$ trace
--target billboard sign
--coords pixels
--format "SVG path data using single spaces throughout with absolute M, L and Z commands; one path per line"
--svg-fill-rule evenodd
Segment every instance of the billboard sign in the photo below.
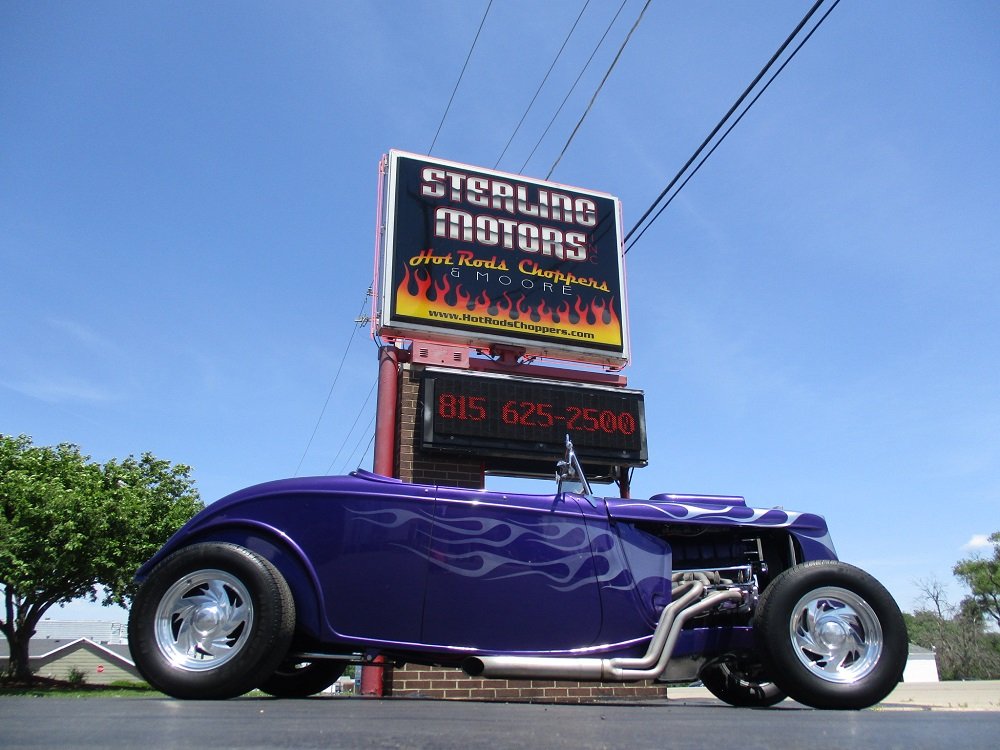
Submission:
M 481 347 L 503 344 L 525 348 L 526 354 L 618 366 L 626 365 L 629 355 L 619 200 L 610 195 L 398 151 L 390 151 L 385 189 L 385 224 L 380 263 L 377 331 L 383 336 L 443 341 Z

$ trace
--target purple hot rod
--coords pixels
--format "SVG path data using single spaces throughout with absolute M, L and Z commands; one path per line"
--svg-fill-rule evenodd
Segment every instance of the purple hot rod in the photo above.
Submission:
M 256 688 L 279 697 L 307 696 L 330 686 L 348 664 L 366 663 L 381 654 L 388 662 L 456 666 L 475 676 L 550 680 L 703 682 L 714 695 L 735 706 L 768 706 L 788 697 L 817 708 L 858 709 L 881 701 L 900 680 L 908 649 L 903 618 L 889 593 L 869 574 L 838 561 L 824 519 L 810 513 L 748 507 L 743 498 L 662 494 L 643 501 L 593 496 L 568 440 L 566 459 L 559 464 L 556 494 L 532 495 L 415 485 L 361 471 L 346 476 L 280 480 L 241 490 L 207 507 L 176 534 L 136 574 L 140 584 L 129 622 L 129 643 L 139 671 L 157 689 L 180 698 L 230 698 Z

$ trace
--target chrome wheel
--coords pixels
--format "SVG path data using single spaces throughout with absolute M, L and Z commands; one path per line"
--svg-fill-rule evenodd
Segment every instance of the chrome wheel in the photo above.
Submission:
M 158 648 L 168 662 L 177 668 L 193 671 L 215 669 L 236 656 L 246 644 L 253 626 L 254 610 L 249 592 L 245 584 L 230 573 L 215 568 L 195 571 L 174 583 L 161 598 L 155 614 L 155 640 Z
M 157 564 L 141 584 L 133 600 L 128 627 L 130 650 L 140 675 L 154 688 L 177 698 L 224 699 L 239 696 L 256 687 L 274 673 L 290 648 L 296 621 L 294 600 L 289 586 L 277 568 L 261 556 L 241 546 L 226 542 L 198 542 L 178 549 Z
M 789 625 L 789 631 L 798 660 L 815 676 L 832 683 L 853 683 L 867 676 L 877 665 L 883 649 L 883 632 L 877 616 L 865 600 L 856 594 L 843 588 L 830 586 L 814 590 L 802 597 L 793 609 Z

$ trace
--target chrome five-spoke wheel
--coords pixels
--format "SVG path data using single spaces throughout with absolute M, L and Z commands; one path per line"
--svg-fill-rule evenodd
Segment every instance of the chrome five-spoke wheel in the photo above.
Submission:
M 236 656 L 246 643 L 253 624 L 254 611 L 249 592 L 243 582 L 227 572 L 215 569 L 197 571 L 173 584 L 162 597 L 155 614 L 155 634 L 156 644 L 166 659 L 179 668 L 189 670 L 202 670 L 216 668 Z
M 789 625 L 789 633 L 798 659 L 808 670 L 821 679 L 834 683 L 854 683 L 870 674 L 879 662 L 883 646 L 883 632 L 877 616 L 865 600 L 853 592 L 843 588 L 830 586 L 815 590 L 802 597 L 793 609 Z

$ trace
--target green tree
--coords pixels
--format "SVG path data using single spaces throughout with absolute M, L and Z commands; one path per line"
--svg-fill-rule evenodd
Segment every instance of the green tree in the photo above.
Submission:
M 992 558 L 977 557 L 960 560 L 953 569 L 953 573 L 967 585 L 975 602 L 982 614 L 992 619 L 996 625 L 1000 627 L 1000 532 L 994 532 L 988 539 L 994 545 Z
M 0 629 L 11 647 L 7 675 L 17 680 L 30 679 L 28 644 L 42 615 L 53 605 L 88 596 L 95 602 L 99 586 L 104 588 L 103 604 L 128 605 L 133 591 L 132 574 L 178 528 L 203 507 L 186 465 L 173 465 L 150 454 L 111 461 L 103 465 L 91 461 L 76 445 L 35 446 L 29 437 L 0 435 L 0 582 L 4 608 L 0 615 Z

